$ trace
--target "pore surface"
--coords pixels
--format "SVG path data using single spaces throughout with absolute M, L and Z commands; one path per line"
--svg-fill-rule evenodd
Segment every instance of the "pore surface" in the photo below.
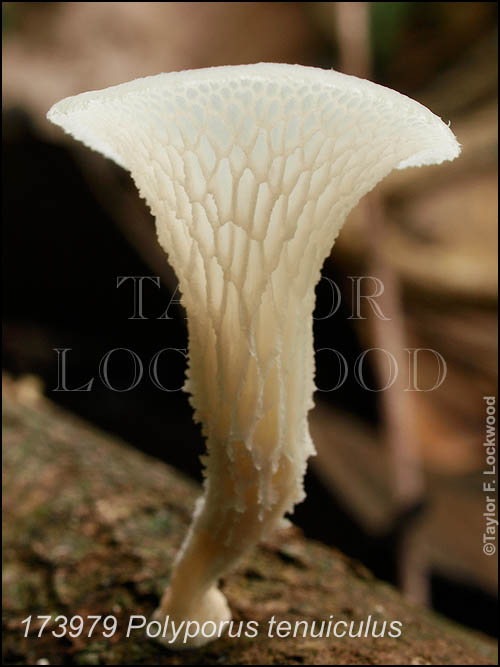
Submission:
M 197 419 L 202 422 L 210 453 L 216 443 L 225 443 L 207 463 L 219 469 L 238 459 L 224 488 L 210 491 L 242 511 L 255 500 L 265 509 L 277 503 L 278 470 L 285 457 L 295 464 L 297 485 L 286 506 L 299 499 L 305 462 L 312 449 L 307 426 L 307 413 L 312 405 L 313 379 L 312 317 L 314 289 L 322 265 L 347 215 L 360 198 L 393 169 L 456 158 L 458 146 L 450 130 L 425 107 L 389 89 L 335 72 L 288 65 L 261 64 L 164 74 L 63 100 L 51 111 L 52 119 L 76 137 L 128 168 L 156 218 L 159 239 L 177 273 L 189 318 L 190 366 L 187 384 Z M 250 478 L 251 468 L 261 470 L 257 490 Z

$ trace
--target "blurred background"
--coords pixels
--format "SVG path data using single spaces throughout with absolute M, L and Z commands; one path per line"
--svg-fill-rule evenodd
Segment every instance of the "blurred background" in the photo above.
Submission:
M 3 369 L 23 387 L 43 393 L 66 408 L 198 479 L 203 441 L 183 391 L 163 392 L 147 378 L 129 392 L 134 370 L 130 353 L 114 354 L 108 369 L 115 392 L 98 379 L 102 356 L 116 347 L 134 351 L 146 367 L 158 349 L 187 347 L 184 313 L 177 302 L 176 279 L 156 241 L 153 220 L 126 173 L 67 137 L 44 118 L 51 104 L 66 96 L 161 72 L 217 65 L 266 61 L 296 63 L 335 69 L 364 76 L 414 97 L 449 122 L 464 150 L 453 164 L 393 173 L 351 215 L 323 271 L 315 314 L 315 349 L 333 348 L 344 356 L 350 373 L 338 390 L 339 359 L 323 351 L 317 353 L 316 406 L 309 419 L 318 452 L 306 477 L 307 498 L 292 517 L 308 536 L 339 547 L 411 597 L 459 621 L 490 634 L 496 634 L 497 561 L 483 554 L 485 396 L 496 395 L 497 283 L 497 4 L 492 2 L 262 3 L 160 2 L 4 2 L 3 7 L 3 260 L 4 272 Z M 354 379 L 354 362 L 364 350 L 378 347 L 389 351 L 399 363 L 399 377 L 389 391 L 368 391 Z M 446 379 L 433 391 L 409 391 L 407 348 L 436 350 L 446 362 Z M 377 302 L 388 320 L 379 319 L 364 299 L 360 318 L 353 318 L 355 276 L 376 276 L 386 287 Z M 169 389 L 182 387 L 185 365 L 183 354 L 163 354 L 158 373 Z M 372 390 L 386 386 L 388 369 L 382 354 L 370 353 L 366 358 L 364 380 Z M 431 389 L 437 377 L 437 357 L 429 352 L 419 355 L 418 388 Z M 142 317 L 135 316 L 132 280 L 117 285 L 118 276 L 158 276 L 160 281 L 143 281 Z M 66 392 L 58 372 L 63 352 L 66 348 Z M 338 286 L 341 304 L 333 314 L 335 290 Z M 363 283 L 363 294 L 373 294 L 374 283 Z M 91 391 L 75 391 L 95 377 Z

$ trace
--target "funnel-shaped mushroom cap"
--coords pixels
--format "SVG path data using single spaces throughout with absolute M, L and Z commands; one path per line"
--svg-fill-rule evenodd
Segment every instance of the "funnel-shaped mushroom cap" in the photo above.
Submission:
M 439 163 L 459 156 L 459 146 L 449 128 L 427 108 L 399 93 L 365 80 L 331 71 L 295 65 L 261 63 L 254 65 L 218 67 L 157 75 L 64 99 L 50 109 L 48 118 L 76 138 L 129 170 L 156 217 L 169 224 L 158 228 L 160 239 L 183 280 L 183 268 L 196 262 L 192 256 L 191 239 L 195 236 L 205 257 L 217 253 L 221 269 L 238 274 L 243 267 L 243 246 L 249 241 L 266 241 L 265 257 L 248 256 L 258 272 L 262 263 L 271 264 L 285 241 L 291 268 L 302 259 L 305 249 L 326 256 L 345 217 L 362 196 L 393 169 Z
M 238 185 L 243 175 L 244 181 L 267 182 L 270 191 L 292 198 L 297 205 L 322 198 L 327 212 L 329 203 L 355 188 L 358 198 L 392 169 L 438 163 L 456 158 L 460 150 L 454 135 L 442 121 L 424 106 L 395 91 L 365 80 L 333 71 L 295 65 L 262 63 L 253 65 L 218 67 L 150 76 L 98 91 L 92 91 L 64 99 L 51 108 L 47 118 L 91 148 L 112 159 L 131 172 L 146 197 L 150 190 L 166 191 L 164 170 L 173 184 L 180 184 L 190 204 L 204 200 L 210 193 L 215 200 L 222 199 L 220 225 L 229 220 L 238 225 L 238 205 L 244 209 Z M 234 187 L 233 196 L 218 191 L 229 185 Z M 157 161 L 162 177 L 157 184 L 158 172 L 150 166 Z M 244 210 L 244 226 L 248 228 L 248 210 Z
M 313 380 L 311 317 L 319 271 L 346 217 L 360 198 L 393 169 L 437 163 L 456 158 L 461 150 L 449 127 L 424 106 L 390 89 L 338 72 L 294 65 L 264 63 L 162 74 L 64 99 L 52 107 L 47 117 L 78 139 L 128 169 L 155 216 L 159 239 L 176 271 L 189 317 L 190 349 L 189 390 L 206 435 L 247 443 L 256 464 L 300 432 L 298 448 L 310 452 L 305 415 L 312 404 Z M 262 436 L 266 444 L 255 445 Z M 262 496 L 273 496 L 269 488 Z
M 221 271 L 241 284 L 241 273 L 269 275 L 285 248 L 290 272 L 313 254 L 321 265 L 346 217 L 361 197 L 394 168 L 435 164 L 458 157 L 460 148 L 451 130 L 427 108 L 401 94 L 365 80 L 331 71 L 295 65 L 261 63 L 253 65 L 220 67 L 157 75 L 64 99 L 52 107 L 47 117 L 78 139 L 129 170 L 158 221 L 158 234 L 177 271 L 186 299 L 189 291 L 185 275 L 192 286 L 199 270 Z M 217 265 L 210 269 L 210 258 L 217 256 Z M 192 241 L 197 241 L 199 261 Z

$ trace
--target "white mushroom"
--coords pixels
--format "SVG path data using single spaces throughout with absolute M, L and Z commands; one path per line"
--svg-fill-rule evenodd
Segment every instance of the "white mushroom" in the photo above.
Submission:
M 177 559 L 168 588 L 155 617 L 161 620 L 229 621 L 231 615 L 225 597 L 217 588 L 218 579 L 253 545 L 303 498 L 303 478 L 308 457 L 315 452 L 308 430 L 307 413 L 313 407 L 314 375 L 312 316 L 320 270 L 350 209 L 392 169 L 438 163 L 456 158 L 461 150 L 450 129 L 425 107 L 399 93 L 364 80 L 330 71 L 296 65 L 266 64 L 221 67 L 157 75 L 62 100 L 49 111 L 48 118 L 81 141 L 129 170 L 156 218 L 158 238 L 176 272 L 188 317 L 189 367 L 186 385 L 197 421 L 201 422 L 207 448 L 204 494 L 197 505 L 192 525 Z M 209 641 L 199 634 L 188 645 L 198 646 Z M 179 646 L 184 644 L 168 635 L 164 642 Z

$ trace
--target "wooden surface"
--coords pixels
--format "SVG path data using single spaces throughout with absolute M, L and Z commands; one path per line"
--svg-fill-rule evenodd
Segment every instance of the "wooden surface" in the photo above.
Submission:
M 495 642 L 457 626 L 403 600 L 394 589 L 374 579 L 368 571 L 336 551 L 303 538 L 295 528 L 288 529 L 249 554 L 222 586 L 237 620 L 259 622 L 258 637 L 238 639 L 223 638 L 198 651 L 170 652 L 137 631 L 128 639 L 123 635 L 132 613 L 150 617 L 169 575 L 172 561 L 186 531 L 198 489 L 172 469 L 61 411 L 37 392 L 35 383 L 4 378 L 4 664 L 473 664 L 495 664 Z M 348 622 L 398 620 L 404 625 L 400 639 L 312 637 L 268 638 L 268 621 L 273 615 L 277 621 L 328 621 L 331 616 Z M 29 615 L 115 615 L 119 628 L 110 640 L 100 636 L 57 639 L 50 634 L 56 625 L 48 625 L 39 639 L 37 625 L 26 639 L 20 622 Z M 168 424 L 165 430 L 165 447 L 168 443 Z

